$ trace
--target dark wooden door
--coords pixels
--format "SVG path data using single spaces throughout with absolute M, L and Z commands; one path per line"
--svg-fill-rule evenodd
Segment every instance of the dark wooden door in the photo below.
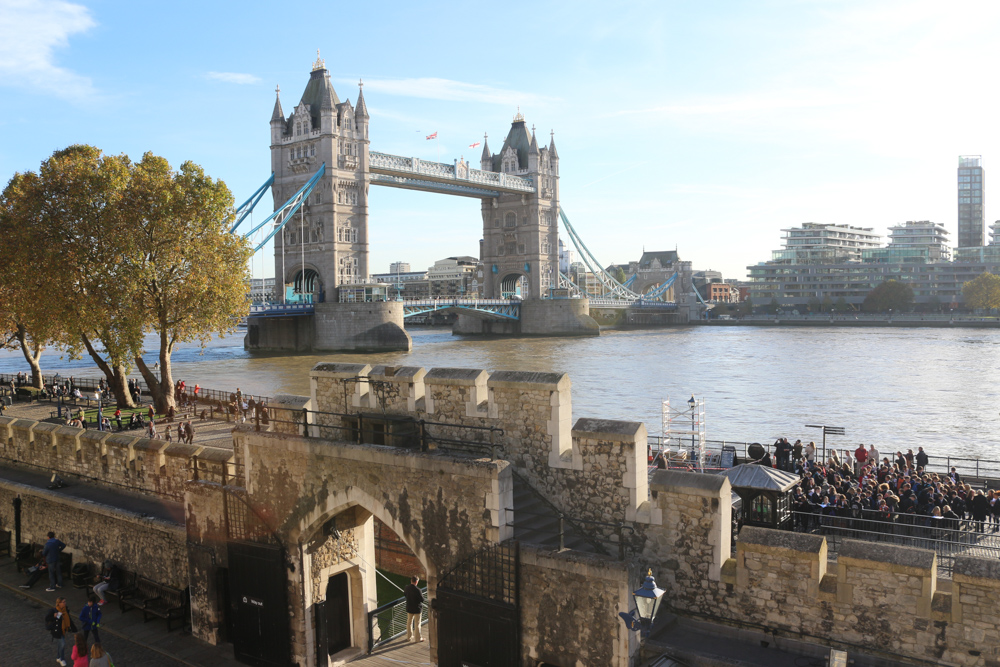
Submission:
M 327 587 L 325 608 L 327 621 L 328 653 L 332 655 L 351 646 L 351 612 L 349 594 L 348 574 L 344 572 L 329 578 Z
M 283 549 L 273 545 L 242 542 L 228 542 L 230 616 L 235 658 L 240 662 L 257 667 L 286 667 L 291 664 L 290 647 L 290 629 L 287 594 L 288 586 Z

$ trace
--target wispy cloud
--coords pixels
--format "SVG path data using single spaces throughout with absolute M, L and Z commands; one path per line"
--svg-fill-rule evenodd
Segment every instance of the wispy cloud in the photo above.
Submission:
M 211 71 L 206 73 L 206 78 L 223 82 L 244 85 L 250 85 L 258 83 L 262 80 L 254 75 L 246 73 L 222 72 Z
M 553 100 L 540 95 L 484 85 L 439 78 L 410 78 L 406 79 L 383 79 L 365 80 L 364 84 L 367 90 L 383 94 L 447 101 L 473 102 L 511 106 L 548 103 Z
M 0 85 L 12 85 L 34 89 L 72 100 L 80 100 L 92 97 L 95 92 L 90 79 L 57 65 L 54 50 L 67 47 L 71 35 L 87 31 L 97 25 L 87 8 L 81 5 L 59 0 L 0 0 Z

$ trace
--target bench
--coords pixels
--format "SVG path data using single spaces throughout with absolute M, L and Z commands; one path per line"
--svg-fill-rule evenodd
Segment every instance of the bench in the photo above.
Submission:
M 168 632 L 172 630 L 173 622 L 179 620 L 183 624 L 186 619 L 187 603 L 185 591 L 158 583 L 144 577 L 137 577 L 134 586 L 120 595 L 120 608 L 123 613 L 129 609 L 135 608 L 143 610 L 144 622 L 148 622 L 151 617 L 160 617 L 167 621 Z

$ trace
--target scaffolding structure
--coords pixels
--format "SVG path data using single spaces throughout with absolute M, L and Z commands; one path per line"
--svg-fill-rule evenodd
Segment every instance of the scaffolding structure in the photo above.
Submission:
M 685 459 L 699 470 L 704 470 L 706 459 L 706 444 L 707 440 L 705 402 L 704 398 L 697 399 L 692 395 L 690 399 L 681 403 L 678 407 L 672 407 L 669 399 L 663 399 L 661 403 L 661 430 L 663 453 L 666 458 Z

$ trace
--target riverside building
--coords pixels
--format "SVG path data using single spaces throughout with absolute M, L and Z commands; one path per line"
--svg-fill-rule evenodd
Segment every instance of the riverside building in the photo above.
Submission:
M 961 248 L 981 246 L 985 245 L 984 186 L 984 173 L 981 163 L 981 156 L 960 156 L 957 179 L 958 225 L 958 240 L 957 247 Z
M 952 262 L 947 231 L 942 225 L 928 221 L 913 221 L 891 227 L 888 246 L 879 247 L 872 229 L 850 227 L 846 225 L 820 225 L 806 222 L 802 227 L 785 230 L 784 248 L 772 252 L 772 260 L 748 267 L 750 299 L 759 306 L 775 300 L 783 307 L 804 309 L 809 306 L 847 304 L 858 308 L 871 290 L 886 280 L 893 279 L 908 283 L 913 288 L 916 306 L 927 308 L 953 308 L 962 305 L 962 285 L 985 272 L 1000 274 L 1000 244 L 956 249 Z

